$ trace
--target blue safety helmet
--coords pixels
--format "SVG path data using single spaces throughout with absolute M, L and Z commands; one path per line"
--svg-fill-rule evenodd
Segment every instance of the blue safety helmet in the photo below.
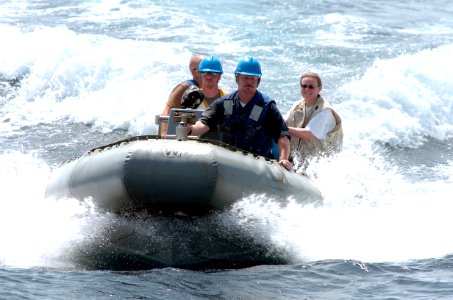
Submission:
M 201 61 L 198 68 L 198 72 L 202 72 L 223 73 L 222 65 L 220 61 L 216 56 L 210 55 L 209 56 L 205 56 Z
M 246 56 L 240 60 L 236 68 L 235 72 L 236 76 L 238 74 L 253 76 L 260 77 L 262 76 L 261 69 L 259 61 L 251 56 Z

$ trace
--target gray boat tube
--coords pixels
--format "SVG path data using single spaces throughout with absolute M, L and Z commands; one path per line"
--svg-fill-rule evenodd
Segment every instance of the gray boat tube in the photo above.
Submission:
M 208 211 L 222 209 L 251 194 L 263 194 L 281 201 L 291 198 L 302 204 L 322 202 L 321 192 L 307 177 L 286 170 L 275 161 L 241 151 L 235 148 L 215 144 L 197 139 L 184 141 L 160 139 L 154 136 L 142 136 L 125 140 L 90 151 L 78 158 L 67 162 L 52 172 L 46 191 L 46 197 L 67 197 L 81 199 L 91 197 L 99 208 L 114 212 L 145 210 L 152 212 L 181 211 L 191 214 L 202 214 Z

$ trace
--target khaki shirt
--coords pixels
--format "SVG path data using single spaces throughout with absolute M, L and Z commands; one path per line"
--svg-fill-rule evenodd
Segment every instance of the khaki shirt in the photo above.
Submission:
M 310 140 L 305 140 L 292 136 L 291 139 L 291 156 L 300 156 L 300 160 L 306 160 L 314 156 L 329 155 L 340 152 L 342 150 L 343 142 L 343 132 L 341 124 L 341 119 L 340 117 L 329 103 L 320 95 L 314 105 L 312 113 L 307 113 L 307 108 L 305 100 L 301 100 L 295 103 L 289 112 L 288 119 L 286 120 L 288 127 L 305 128 L 310 121 L 318 114 L 324 110 L 329 109 L 332 111 L 336 124 L 334 128 L 327 134 L 326 138 L 321 140 L 315 137 Z

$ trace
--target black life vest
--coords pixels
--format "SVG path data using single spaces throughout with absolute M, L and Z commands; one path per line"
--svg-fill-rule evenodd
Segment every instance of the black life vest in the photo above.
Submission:
M 223 106 L 224 112 L 223 123 L 219 124 L 219 139 L 224 142 L 241 149 L 266 157 L 273 158 L 271 152 L 273 139 L 269 134 L 264 131 L 264 120 L 271 103 L 276 103 L 273 100 L 257 91 L 255 95 L 252 99 L 246 106 L 242 107 L 236 92 L 225 96 L 223 100 Z

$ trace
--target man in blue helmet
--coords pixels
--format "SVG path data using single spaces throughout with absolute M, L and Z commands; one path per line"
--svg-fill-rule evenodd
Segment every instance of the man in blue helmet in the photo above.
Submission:
M 208 109 L 203 112 L 203 116 L 193 125 L 188 124 L 188 134 L 200 136 L 217 127 L 219 140 L 241 149 L 270 158 L 273 158 L 271 151 L 274 142 L 278 144 L 279 152 L 278 160 L 280 165 L 289 170 L 291 169 L 291 164 L 288 160 L 290 147 L 290 134 L 283 118 L 276 105 L 275 101 L 257 90 L 259 84 L 262 76 L 260 64 L 257 59 L 247 56 L 240 60 L 236 68 L 235 73 L 238 89 L 234 92 L 218 99 L 211 104 Z
M 219 88 L 218 83 L 223 72 L 222 66 L 220 60 L 215 56 L 210 55 L 206 56 L 200 55 L 193 55 L 190 61 L 189 67 L 193 76 L 193 79 L 179 83 L 172 91 L 167 102 L 162 115 L 169 116 L 171 108 L 181 108 L 206 109 L 214 100 L 227 94 L 225 90 Z M 166 134 L 167 124 L 163 122 L 161 134 L 164 138 Z
M 215 56 L 211 55 L 206 55 L 201 61 L 198 68 L 198 72 L 200 76 L 201 80 L 201 89 L 203 93 L 203 98 L 200 104 L 193 108 L 205 110 L 215 100 L 227 94 L 226 90 L 219 88 L 218 84 L 220 79 L 223 72 L 222 65 L 219 59 Z M 184 94 L 183 96 L 183 102 L 184 100 Z

